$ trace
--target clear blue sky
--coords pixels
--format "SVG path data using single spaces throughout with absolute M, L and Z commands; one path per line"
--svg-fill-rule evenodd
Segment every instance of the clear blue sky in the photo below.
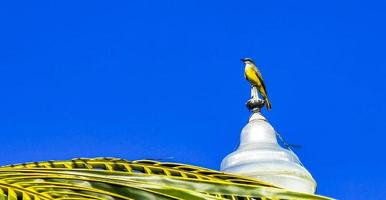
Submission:
M 304 146 L 296 152 L 318 182 L 318 193 L 342 199 L 385 199 L 386 177 L 385 134 L 386 94 L 385 90 L 386 64 L 386 1 L 274 1 L 113 1 L 40 1 L 3 3 L 0 4 L 0 130 L 2 142 L 0 165 L 32 161 L 81 157 L 109 156 L 130 159 L 176 157 L 173 161 L 218 169 L 222 158 L 233 150 L 239 139 L 239 134 L 249 115 L 244 105 L 249 96 L 249 87 L 243 76 L 243 64 L 239 61 L 239 57 L 252 57 L 261 67 L 273 106 L 272 111 L 265 114 L 276 129 L 289 141 Z

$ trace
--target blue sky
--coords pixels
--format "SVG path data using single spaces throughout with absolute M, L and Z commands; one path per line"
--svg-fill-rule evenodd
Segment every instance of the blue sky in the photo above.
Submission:
M 230 153 L 238 143 L 240 131 L 247 121 L 249 114 L 244 105 L 249 96 L 249 87 L 243 76 L 243 65 L 238 58 L 246 56 L 254 58 L 261 68 L 273 106 L 272 111 L 264 114 L 288 142 L 303 145 L 297 153 L 318 183 L 318 193 L 341 199 L 381 199 L 386 195 L 385 125 L 386 27 L 385 1 L 236 1 L 59 1 L 0 2 L 0 130 L 2 141 L 0 164 L 80 157 L 110 156 L 131 159 L 175 157 L 170 161 L 187 163 L 217 169 L 223 157 Z

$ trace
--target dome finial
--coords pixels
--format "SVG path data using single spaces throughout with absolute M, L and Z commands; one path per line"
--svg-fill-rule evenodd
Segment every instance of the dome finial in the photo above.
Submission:
M 257 95 L 257 90 L 255 86 L 252 86 L 251 89 L 251 97 L 246 103 L 246 105 L 249 110 L 250 111 L 254 113 L 259 112 L 260 112 L 262 107 L 264 107 L 265 103 L 265 101 L 259 98 L 258 93 Z

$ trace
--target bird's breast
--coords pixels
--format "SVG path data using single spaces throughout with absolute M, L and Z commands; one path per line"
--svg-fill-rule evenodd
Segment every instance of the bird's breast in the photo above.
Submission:
M 245 69 L 245 76 L 248 81 L 253 85 L 257 86 L 261 86 L 261 83 L 258 77 L 257 77 L 255 69 L 252 67 L 246 66 Z

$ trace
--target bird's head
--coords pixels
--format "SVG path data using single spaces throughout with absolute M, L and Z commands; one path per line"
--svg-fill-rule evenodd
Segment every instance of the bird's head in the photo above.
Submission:
M 250 58 L 241 58 L 240 60 L 246 64 L 254 64 L 254 61 Z

